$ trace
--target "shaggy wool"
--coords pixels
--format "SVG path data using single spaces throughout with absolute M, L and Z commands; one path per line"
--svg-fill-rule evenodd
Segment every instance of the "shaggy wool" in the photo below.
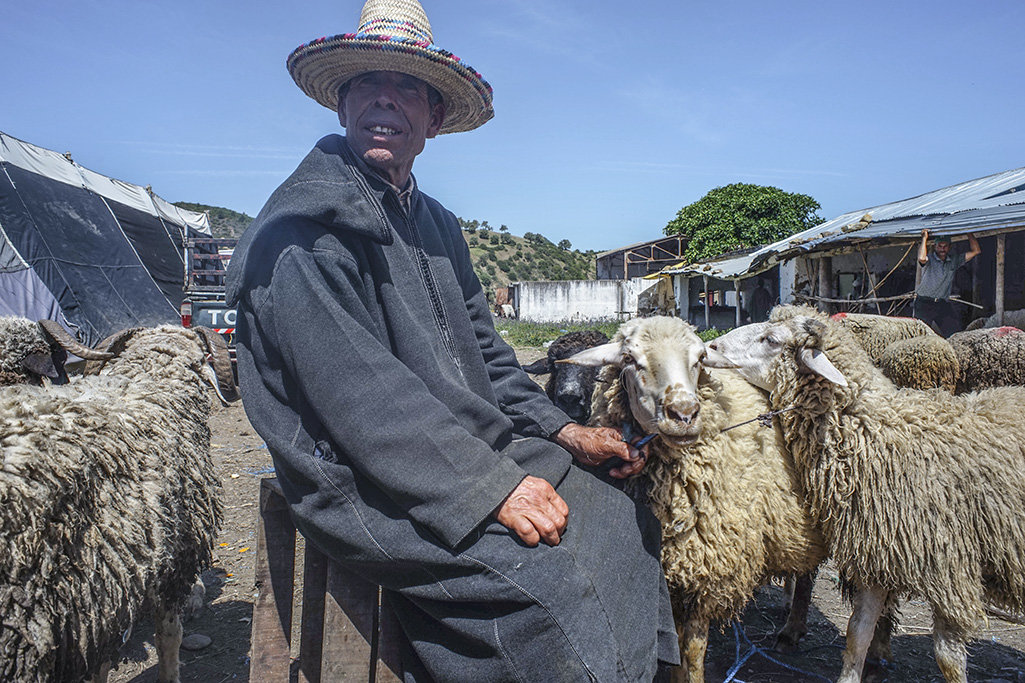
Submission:
M 992 387 L 1025 385 L 1025 332 L 1015 327 L 996 327 L 960 332 L 953 335 L 948 340 L 959 362 L 960 371 L 957 383 L 957 391 L 961 393 Z
M 209 564 L 221 513 L 217 483 L 209 453 L 209 397 L 199 377 L 206 347 L 196 334 L 179 327 L 170 326 L 138 335 L 100 377 L 86 377 L 62 388 L 10 387 L 0 390 L 0 681 L 72 681 L 88 677 L 116 653 L 147 595 L 160 597 L 171 607 L 182 604 L 203 565 Z
M 678 447 L 657 438 L 650 443 L 648 462 L 638 478 L 646 491 L 649 507 L 662 523 L 662 562 L 677 616 L 727 623 L 741 612 L 759 587 L 771 578 L 810 572 L 825 558 L 825 545 L 803 503 L 792 461 L 786 452 L 779 429 L 765 427 L 753 422 L 722 433 L 725 427 L 749 420 L 769 409 L 767 394 L 750 385 L 733 371 L 703 369 L 698 383 L 700 435 L 693 444 Z M 592 423 L 608 426 L 637 425 L 631 415 L 626 390 L 621 386 L 616 366 L 608 366 L 601 371 L 592 409 Z M 682 320 L 651 318 L 628 342 L 631 357 L 644 359 L 644 348 L 656 345 L 673 348 L 690 342 L 680 334 Z
M 954 349 L 948 341 L 938 335 L 930 334 L 895 341 L 887 346 L 880 357 L 878 364 L 884 375 L 897 386 L 922 390 L 937 388 L 953 393 L 956 389 L 960 371 L 960 366 Z
M 2 316 L 0 320 L 0 386 L 23 384 L 31 378 L 22 365 L 22 361 L 32 354 L 42 354 L 49 355 L 53 350 L 49 341 L 44 336 L 38 324 L 22 317 L 12 316 Z
M 957 396 L 938 391 L 925 392 L 895 388 L 874 365 L 846 328 L 805 307 L 782 307 L 773 312 L 772 321 L 790 324 L 796 336 L 772 365 L 776 389 L 771 396 L 774 407 L 796 406 L 782 415 L 784 437 L 793 457 L 812 514 L 820 523 L 840 576 L 858 585 L 879 587 L 901 595 L 921 597 L 964 638 L 973 634 L 988 602 L 1019 613 L 1025 608 L 1025 480 L 1025 388 L 1005 387 Z M 800 369 L 796 353 L 802 348 L 822 350 L 848 380 L 845 388 Z M 798 323 L 797 314 L 814 319 Z
M 926 323 L 915 318 L 852 313 L 836 313 L 831 319 L 848 329 L 853 336 L 866 351 L 874 363 L 878 364 L 886 348 L 894 342 L 921 336 L 938 336 Z

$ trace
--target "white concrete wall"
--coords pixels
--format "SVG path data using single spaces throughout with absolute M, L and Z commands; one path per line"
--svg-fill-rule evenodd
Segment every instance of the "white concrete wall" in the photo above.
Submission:
M 584 280 L 520 282 L 515 284 L 517 291 L 516 295 L 517 315 L 519 319 L 534 322 L 576 321 L 581 320 L 622 319 L 634 316 L 637 309 L 637 299 L 640 292 L 655 284 L 655 280 L 637 278 L 629 280 Z

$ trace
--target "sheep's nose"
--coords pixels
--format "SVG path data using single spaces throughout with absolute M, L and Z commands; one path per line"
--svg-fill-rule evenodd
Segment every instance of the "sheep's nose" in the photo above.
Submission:
M 557 396 L 555 403 L 562 410 L 573 419 L 578 420 L 586 416 L 586 404 L 584 399 L 577 395 L 567 394 Z
M 683 390 L 670 390 L 667 394 L 666 399 L 663 404 L 664 410 L 664 415 L 666 418 L 684 425 L 688 425 L 695 421 L 699 413 L 700 407 L 698 400 L 691 392 Z

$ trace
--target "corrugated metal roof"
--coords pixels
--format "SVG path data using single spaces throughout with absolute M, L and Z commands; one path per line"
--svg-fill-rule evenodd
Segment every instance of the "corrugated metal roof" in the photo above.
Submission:
M 931 234 L 951 236 L 1021 227 L 1025 227 L 1025 167 L 961 183 L 903 200 L 846 213 L 807 230 L 761 248 L 745 256 L 672 266 L 662 270 L 664 274 L 708 275 L 722 279 L 749 277 L 772 267 L 778 263 L 812 251 L 826 251 L 861 242 L 885 243 L 895 239 L 918 238 L 924 228 Z
M 752 269 L 760 269 L 809 251 L 821 251 L 863 241 L 887 242 L 897 238 L 917 238 L 925 227 L 931 234 L 951 236 L 1025 226 L 1025 167 L 950 186 L 911 198 L 847 213 L 812 228 L 760 249 L 752 255 Z M 869 223 L 861 220 L 871 216 Z
M 742 256 L 724 259 L 697 262 L 690 264 L 682 263 L 663 269 L 660 274 L 682 274 L 690 276 L 706 275 L 720 279 L 732 279 L 749 275 L 754 254 L 748 254 Z

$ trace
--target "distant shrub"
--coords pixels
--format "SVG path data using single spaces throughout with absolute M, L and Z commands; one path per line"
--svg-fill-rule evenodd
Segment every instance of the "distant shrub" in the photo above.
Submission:
M 560 336 L 568 332 L 597 329 L 611 338 L 622 323 L 615 321 L 534 323 L 512 319 L 499 318 L 495 320 L 496 329 L 507 332 L 503 336 L 507 343 L 515 347 L 542 347 L 545 343 L 553 341 Z

